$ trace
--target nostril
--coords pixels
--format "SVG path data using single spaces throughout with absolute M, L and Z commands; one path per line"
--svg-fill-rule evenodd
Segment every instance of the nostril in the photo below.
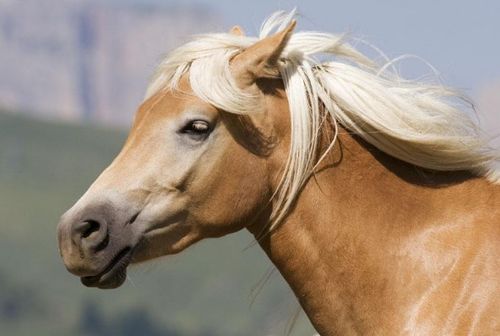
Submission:
M 133 224 L 136 220 L 140 213 L 140 212 L 141 211 L 137 212 L 131 217 L 127 223 L 127 225 L 129 225 Z
M 89 249 L 95 252 L 103 249 L 107 246 L 109 242 L 109 238 L 108 229 L 106 223 L 91 219 L 88 219 L 75 224 L 73 228 L 73 233 L 72 238 L 74 243 L 81 248 L 85 249 Z
M 82 223 L 82 224 L 79 231 L 80 231 L 81 237 L 83 239 L 87 238 L 95 232 L 98 232 L 100 228 L 100 223 L 94 220 L 87 220 L 83 222 Z

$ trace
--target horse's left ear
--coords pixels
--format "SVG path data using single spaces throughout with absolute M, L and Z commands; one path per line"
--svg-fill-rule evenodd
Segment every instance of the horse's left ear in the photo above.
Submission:
M 230 31 L 230 34 L 238 36 L 244 36 L 245 34 L 243 30 L 240 26 L 236 25 L 237 26 L 232 27 Z
M 231 63 L 232 72 L 238 84 L 242 89 L 255 83 L 258 78 L 274 78 L 279 77 L 278 61 L 291 36 L 297 22 L 294 20 L 283 30 L 272 36 L 262 39 L 249 47 L 239 54 L 235 56 Z

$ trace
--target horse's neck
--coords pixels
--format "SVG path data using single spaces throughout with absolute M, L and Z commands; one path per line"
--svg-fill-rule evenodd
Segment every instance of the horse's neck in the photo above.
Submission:
M 458 215 L 449 216 L 448 221 L 459 217 L 463 207 L 471 197 L 477 197 L 473 183 L 486 184 L 463 173 L 445 174 L 433 174 L 425 172 L 386 156 L 342 131 L 339 143 L 316 174 L 307 183 L 289 217 L 275 230 L 260 240 L 261 245 L 295 292 L 302 306 L 321 335 L 333 335 L 332 327 L 340 334 L 371 334 L 366 329 L 383 331 L 402 330 L 402 320 L 392 318 L 398 310 L 401 298 L 394 295 L 401 292 L 406 284 L 393 275 L 399 272 L 396 258 L 389 260 L 387 256 L 405 252 L 398 251 L 400 241 L 417 234 L 436 224 L 434 219 L 443 211 Z M 455 198 L 455 203 L 446 205 L 443 200 Z M 429 279 L 424 277 L 421 284 L 422 288 L 428 285 Z M 252 228 L 253 233 L 261 232 L 259 228 Z M 413 275 L 417 277 L 419 272 L 416 268 Z M 445 221 L 442 226 L 452 225 Z M 447 189 L 441 186 L 452 184 Z M 412 275 L 404 273 L 403 277 Z

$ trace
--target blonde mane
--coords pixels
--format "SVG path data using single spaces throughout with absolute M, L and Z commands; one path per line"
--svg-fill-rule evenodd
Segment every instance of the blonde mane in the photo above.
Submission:
M 272 216 L 272 226 L 276 225 L 286 214 L 299 192 L 319 161 L 316 155 L 318 142 L 326 110 L 337 131 L 337 122 L 387 154 L 421 167 L 442 171 L 469 170 L 494 182 L 500 182 L 500 154 L 489 146 L 488 141 L 477 124 L 465 110 L 471 108 L 471 104 L 459 93 L 442 85 L 405 80 L 393 69 L 393 62 L 379 65 L 353 48 L 345 41 L 345 37 L 319 32 L 296 32 L 291 37 L 279 61 L 279 68 L 288 99 L 291 119 L 291 142 L 289 155 L 280 185 L 274 196 L 276 203 Z M 255 113 L 260 98 L 239 89 L 231 73 L 229 63 L 232 57 L 259 40 L 285 28 L 295 16 L 295 10 L 289 13 L 281 12 L 275 13 L 263 23 L 259 37 L 238 36 L 224 33 L 202 35 L 173 51 L 160 65 L 146 93 L 146 99 L 160 90 L 168 89 L 175 90 L 181 76 L 188 73 L 193 91 L 202 99 L 227 112 L 246 115 Z M 336 131 L 330 149 L 336 141 Z

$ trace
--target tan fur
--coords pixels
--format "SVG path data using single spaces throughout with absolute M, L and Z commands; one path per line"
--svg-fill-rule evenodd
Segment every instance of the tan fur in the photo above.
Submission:
M 341 137 L 341 144 L 319 172 L 306 185 L 292 213 L 280 227 L 260 240 L 260 244 L 291 286 L 320 335 L 493 335 L 498 333 L 500 305 L 499 295 L 500 257 L 500 188 L 480 179 L 468 177 L 466 173 L 442 174 L 426 172 L 388 157 L 375 150 L 377 157 L 366 150 L 366 146 L 344 132 Z M 256 224 L 249 229 L 257 236 L 263 229 Z

